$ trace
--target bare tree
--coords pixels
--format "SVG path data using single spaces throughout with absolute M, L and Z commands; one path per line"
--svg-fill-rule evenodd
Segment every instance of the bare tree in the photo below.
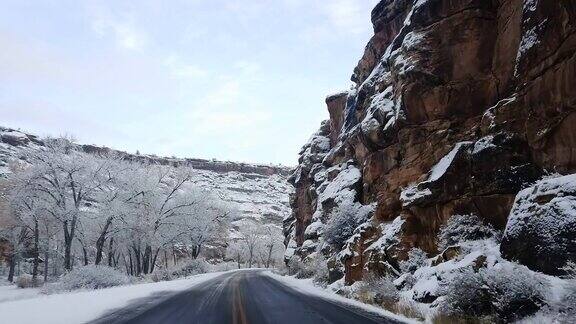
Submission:
M 278 227 L 270 224 L 262 226 L 261 251 L 261 258 L 266 268 L 270 268 L 270 267 L 275 265 L 277 261 L 281 260 L 283 257 L 283 239 L 282 230 Z

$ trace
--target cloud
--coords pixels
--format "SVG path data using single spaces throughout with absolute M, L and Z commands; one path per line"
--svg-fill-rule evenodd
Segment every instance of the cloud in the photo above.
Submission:
M 170 55 L 164 60 L 163 65 L 168 68 L 169 72 L 172 77 L 179 78 L 190 78 L 194 79 L 203 78 L 209 75 L 208 71 L 199 66 L 185 63 L 176 55 Z
M 243 73 L 249 75 L 254 75 L 258 73 L 261 69 L 261 68 L 260 64 L 254 62 L 244 61 L 239 61 L 234 64 L 235 68 L 239 70 Z
M 149 42 L 147 35 L 136 27 L 136 22 L 135 15 L 130 13 L 126 13 L 119 15 L 115 15 L 110 11 L 102 7 L 92 7 L 89 11 L 91 12 L 92 20 L 92 29 L 98 36 L 102 37 L 113 36 L 117 45 L 121 48 L 129 50 L 140 50 Z
M 243 90 L 241 80 L 231 78 L 218 85 L 197 103 L 190 111 L 188 117 L 193 127 L 194 133 L 212 134 L 218 134 L 224 137 L 229 141 L 238 142 L 250 134 L 255 132 L 259 132 L 258 126 L 271 120 L 272 115 L 269 111 L 262 108 L 257 99 L 247 92 Z M 234 136 L 239 133 L 243 136 Z
M 238 104 L 239 99 L 241 94 L 240 85 L 240 81 L 233 79 L 222 82 L 217 88 L 212 91 L 206 95 L 202 106 L 210 108 L 208 109 L 219 108 L 229 108 Z
M 355 34 L 366 32 L 366 25 L 367 17 L 364 16 L 366 11 L 360 1 L 356 0 L 333 0 L 325 4 L 325 12 L 329 19 L 332 25 L 340 30 L 343 30 Z
M 315 23 L 306 25 L 301 32 L 301 37 L 306 41 L 312 43 L 316 43 L 328 40 L 339 40 L 344 36 L 358 36 L 371 33 L 370 14 L 370 10 L 377 4 L 379 0 L 334 0 L 328 1 L 320 0 L 303 2 L 299 0 L 284 0 L 285 5 L 292 7 L 300 7 L 302 10 L 304 6 L 309 10 L 315 10 L 318 18 Z
M 18 0 L 0 14 L 0 82 L 0 109 L 7 124 L 26 126 L 41 133 L 72 132 L 88 142 L 146 152 L 255 161 L 294 161 L 301 145 L 327 114 L 322 100 L 327 88 L 334 88 L 347 83 L 349 70 L 356 62 L 370 35 L 370 3 L 378 0 L 176 0 L 168 6 L 159 1 L 111 1 L 90 0 L 86 1 L 49 1 L 32 8 Z M 308 32 L 310 42 L 303 40 L 302 34 Z
M 47 48 L 38 42 L 34 42 L 11 33 L 0 30 L 0 48 L 3 48 L 0 52 L 0 80 L 5 80 L 10 77 L 14 77 L 18 79 L 27 79 L 33 77 L 46 77 L 51 78 L 61 73 L 62 68 L 59 64 L 63 63 Z

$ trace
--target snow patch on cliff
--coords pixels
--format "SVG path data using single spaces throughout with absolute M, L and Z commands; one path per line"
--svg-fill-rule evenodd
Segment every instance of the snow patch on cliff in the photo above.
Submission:
M 326 187 L 319 195 L 318 201 L 321 203 L 326 201 L 329 199 L 337 199 L 337 197 L 341 195 L 342 192 L 354 187 L 361 179 L 361 172 L 356 166 L 350 165 L 340 171 L 340 172 Z
M 432 168 L 430 172 L 427 180 L 428 182 L 435 181 L 439 180 L 446 172 L 456 156 L 459 152 L 469 146 L 473 142 L 460 142 L 455 145 L 455 147 L 445 156 Z

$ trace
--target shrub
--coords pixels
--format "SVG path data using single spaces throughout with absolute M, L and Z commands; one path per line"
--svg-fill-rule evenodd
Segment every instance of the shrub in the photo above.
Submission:
M 452 245 L 465 241 L 485 239 L 499 236 L 499 232 L 494 229 L 491 225 L 484 224 L 478 216 L 471 214 L 467 215 L 455 215 L 450 218 L 445 226 L 441 228 L 438 239 L 439 243 L 439 248 L 442 250 Z
M 413 274 L 409 272 L 403 274 L 394 281 L 394 284 L 397 289 L 404 291 L 409 290 L 413 288 L 417 281 Z
M 158 270 L 149 275 L 148 277 L 150 281 L 154 282 L 169 281 L 173 279 L 172 273 L 169 271 L 162 269 L 163 270 Z
M 392 280 L 388 277 L 380 277 L 373 274 L 368 274 L 363 280 L 356 292 L 361 301 L 369 303 L 375 303 L 389 309 L 399 300 L 399 294 Z
M 293 257 L 289 260 L 288 265 L 288 275 L 295 275 L 296 277 L 301 279 L 306 278 L 313 278 L 313 281 L 317 284 L 324 284 L 328 282 L 329 278 L 329 274 L 326 260 L 321 254 L 315 253 L 307 257 L 305 261 L 300 260 L 298 257 Z
M 301 274 L 304 270 L 305 266 L 304 262 L 298 257 L 294 256 L 289 260 L 287 267 L 288 267 L 288 274 L 290 275 L 294 275 L 300 278 L 299 274 Z
M 123 285 L 130 283 L 130 279 L 122 272 L 114 268 L 102 265 L 89 265 L 76 268 L 63 276 L 58 284 L 54 288 L 55 290 L 68 291 L 83 289 L 100 289 Z
M 335 207 L 325 225 L 324 230 L 324 237 L 327 243 L 339 248 L 343 246 L 346 241 L 353 235 L 355 229 L 366 221 L 371 210 L 371 206 L 364 206 L 357 203 L 345 204 L 341 206 Z
M 328 268 L 327 261 L 320 253 L 310 260 L 308 266 L 310 270 L 313 274 L 313 282 L 320 285 L 326 285 L 329 280 L 329 272 Z
M 178 278 L 190 276 L 210 272 L 210 266 L 202 257 L 197 259 L 191 259 L 183 265 L 171 273 L 172 277 Z
M 32 275 L 26 274 L 22 274 L 17 277 L 16 282 L 17 287 L 22 288 L 29 288 L 36 287 L 37 285 L 34 281 Z
M 573 261 L 568 261 L 564 267 L 562 269 L 566 274 L 565 276 L 567 279 L 576 280 L 576 263 Z
M 447 314 L 460 315 L 483 316 L 492 314 L 492 310 L 491 297 L 487 289 L 484 285 L 483 279 L 481 275 L 472 271 L 470 268 L 452 278 L 448 285 L 446 292 L 446 296 L 443 306 Z
M 315 273 L 315 271 L 314 267 L 309 264 L 310 263 L 303 262 L 300 264 L 301 266 L 296 274 L 296 277 L 300 279 L 309 278 L 310 278 L 314 277 Z
M 568 285 L 566 289 L 566 292 L 560 301 L 559 306 L 559 313 L 561 318 L 561 322 L 565 322 L 568 323 L 570 319 L 576 319 L 576 281 L 572 280 Z
M 574 323 L 574 319 L 576 318 L 576 282 L 572 281 L 568 281 L 564 293 L 557 302 L 544 309 L 532 316 L 518 322 L 518 324 L 529 324 L 552 323 Z
M 444 306 L 448 313 L 476 316 L 490 316 L 495 315 L 507 321 L 512 321 L 533 314 L 546 305 L 545 301 L 550 289 L 548 281 L 539 275 L 521 266 L 510 264 L 504 264 L 500 266 L 480 270 L 478 273 L 468 270 L 454 277 L 448 285 Z
M 426 252 L 418 248 L 414 248 L 409 251 L 408 256 L 408 260 L 400 262 L 400 268 L 403 273 L 414 273 L 417 269 L 427 265 L 428 260 Z

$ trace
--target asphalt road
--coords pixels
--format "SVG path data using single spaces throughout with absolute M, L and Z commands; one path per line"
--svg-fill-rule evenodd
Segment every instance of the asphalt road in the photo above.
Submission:
M 242 271 L 227 273 L 182 292 L 158 294 L 136 301 L 128 307 L 116 310 L 93 322 L 95 324 L 150 324 L 154 323 L 169 324 L 197 323 L 202 324 L 345 324 L 401 323 L 396 320 L 385 318 L 339 302 L 299 292 L 270 277 L 256 271 Z

